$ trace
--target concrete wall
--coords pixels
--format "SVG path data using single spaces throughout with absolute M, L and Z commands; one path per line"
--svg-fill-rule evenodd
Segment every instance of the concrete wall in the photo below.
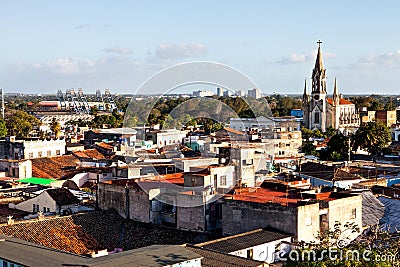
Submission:
M 214 201 L 218 198 L 218 195 L 197 195 L 181 194 L 177 194 L 177 228 L 181 229 L 197 231 L 207 231 L 206 226 L 206 222 L 207 218 L 206 214 L 206 210 L 209 206 L 205 203 L 210 203 Z
M 174 159 L 174 164 L 176 167 L 184 172 L 189 172 L 191 167 L 203 166 L 207 166 L 215 164 L 218 164 L 218 158 L 199 158 L 193 159 L 187 158 L 189 159 Z
M 169 130 L 158 132 L 156 135 L 156 143 L 155 143 L 157 148 L 161 148 L 165 146 L 172 145 L 177 145 L 182 144 L 183 140 L 186 136 L 186 133 L 183 131 L 175 130 L 171 129 L 173 130 Z
M 15 205 L 15 209 L 22 210 L 28 212 L 33 213 L 33 204 L 38 205 L 39 205 L 39 211 L 43 211 L 43 208 L 46 207 L 46 211 L 47 213 L 47 208 L 49 208 L 51 213 L 52 212 L 58 212 L 58 210 L 56 210 L 56 202 L 46 193 L 44 192 L 40 194 L 40 195 Z M 36 210 L 35 213 L 37 212 Z
M 298 216 L 297 221 L 297 234 L 295 237 L 298 241 L 302 241 L 309 242 L 314 240 L 320 230 L 320 217 L 319 203 L 313 203 L 315 204 L 310 204 L 302 206 L 297 207 L 298 213 L 297 211 Z
M 150 216 L 151 202 L 149 199 L 149 195 L 145 192 L 141 190 L 137 190 L 128 187 L 129 192 L 129 218 L 134 220 L 137 221 L 149 223 L 150 221 Z
M 222 206 L 222 226 L 224 235 L 237 234 L 265 227 L 271 227 L 286 232 L 290 234 L 297 235 L 297 208 L 273 203 L 258 203 L 229 200 L 225 200 Z
M 209 168 L 209 175 L 184 174 L 184 187 L 204 187 L 212 186 L 216 189 L 220 188 L 225 189 L 232 188 L 236 183 L 236 175 L 234 166 L 220 166 L 214 167 Z M 216 183 L 215 185 L 215 175 L 216 177 Z M 254 181 L 254 175 L 252 179 Z M 221 178 L 226 177 L 223 179 Z
M 26 160 L 14 161 L 2 160 L 4 161 L 0 161 L 0 170 L 2 173 L 3 171 L 5 176 L 18 178 L 22 179 L 23 178 L 28 178 L 32 177 L 32 163 L 30 160 Z
M 124 186 L 115 185 L 100 183 L 99 186 L 99 194 L 98 198 L 99 204 L 100 209 L 104 209 L 105 210 L 113 208 L 119 213 L 122 217 L 127 218 L 126 202 L 126 191 Z
M 55 140 L 33 141 L 24 141 L 24 157 L 25 159 L 46 157 L 59 156 L 64 155 L 66 150 L 66 144 L 65 139 L 61 140 Z
M 331 230 L 334 228 L 335 222 L 340 222 L 343 227 L 347 223 L 355 223 L 362 230 L 362 194 L 349 197 L 329 201 L 329 211 L 328 215 L 329 223 L 329 227 Z M 358 233 L 350 235 L 352 239 L 359 235 Z M 346 233 L 344 235 L 350 234 L 350 230 Z
M 100 183 L 99 186 L 99 208 L 107 210 L 105 209 L 115 208 L 122 217 L 131 219 L 137 221 L 149 223 L 150 221 L 151 199 L 160 194 L 160 189 L 151 189 L 148 194 L 144 191 L 130 186 L 128 187 L 123 186 L 119 185 L 115 185 Z
M 69 205 L 65 205 L 60 208 L 56 203 L 45 190 L 44 192 L 43 192 L 39 195 L 35 197 L 15 205 L 11 204 L 10 205 L 11 208 L 14 208 L 28 212 L 35 213 L 41 211 L 45 213 L 49 212 L 53 213 L 62 214 L 64 210 L 71 210 L 72 214 L 78 212 L 78 205 L 73 204 Z M 35 204 L 36 208 L 35 212 L 33 210 L 33 204 Z

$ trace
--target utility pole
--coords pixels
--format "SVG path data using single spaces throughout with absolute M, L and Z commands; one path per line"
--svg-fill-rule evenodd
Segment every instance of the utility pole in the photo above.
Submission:
M 349 146 L 348 151 L 348 165 L 350 163 L 351 157 L 351 139 L 349 135 L 348 144 L 348 148 Z
M 0 89 L 1 99 L 1 106 L 2 116 L 3 120 L 5 116 L 5 111 L 4 100 L 4 96 L 3 89 Z

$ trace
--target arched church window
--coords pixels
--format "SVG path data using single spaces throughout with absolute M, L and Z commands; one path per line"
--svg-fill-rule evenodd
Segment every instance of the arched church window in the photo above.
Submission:
M 319 123 L 320 121 L 320 116 L 319 112 L 315 112 L 314 117 L 314 123 Z

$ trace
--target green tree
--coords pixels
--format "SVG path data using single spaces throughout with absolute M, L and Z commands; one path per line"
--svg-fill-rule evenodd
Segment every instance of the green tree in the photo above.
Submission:
M 378 227 L 371 229 L 371 234 L 351 242 L 346 236 L 360 231 L 360 229 L 351 223 L 347 223 L 342 227 L 340 223 L 336 222 L 333 230 L 327 230 L 319 233 L 317 237 L 317 242 L 311 243 L 299 242 L 296 249 L 290 253 L 291 255 L 283 266 L 290 267 L 308 267 L 312 266 L 317 267 L 340 267 L 345 266 L 350 267 L 354 266 L 365 267 L 380 267 L 399 266 L 399 260 L 397 255 L 399 251 L 399 238 L 392 236 Z
M 387 147 L 391 140 L 391 136 L 390 129 L 384 124 L 380 122 L 369 122 L 366 124 L 361 126 L 357 131 L 354 136 L 354 147 L 352 147 L 356 149 L 358 148 L 365 149 L 373 156 L 379 155 L 383 148 Z
M 396 108 L 396 106 L 392 99 L 391 99 L 385 104 L 384 109 L 385 110 L 389 111 L 397 109 Z
M 99 111 L 97 106 L 94 106 L 90 107 L 90 114 L 96 116 L 98 114 L 98 110 Z
M 317 153 L 316 148 L 313 144 L 313 143 L 309 141 L 304 141 L 306 142 L 303 142 L 302 148 L 302 152 L 306 155 L 310 155 L 317 156 Z
M 50 129 L 54 134 L 56 138 L 58 138 L 60 134 L 61 130 L 61 126 L 55 118 L 53 118 L 51 123 L 50 124 Z
M 7 130 L 6 123 L 4 119 L 0 118 L 0 137 L 5 137 L 7 134 Z
M 327 144 L 328 156 L 329 154 L 330 159 L 335 160 L 344 160 L 348 159 L 349 145 L 349 137 L 344 136 L 344 135 L 340 133 L 331 137 Z
M 41 121 L 39 120 L 35 117 L 25 112 L 20 110 L 16 111 L 15 110 L 7 113 L 5 117 L 6 125 L 6 126 L 8 130 L 8 135 L 10 135 L 20 137 L 28 137 L 30 132 L 32 131 L 34 127 L 37 127 L 41 125 Z
M 301 130 L 302 134 L 302 138 L 307 140 L 312 137 L 313 137 L 313 131 L 305 127 L 302 127 Z
M 332 127 L 328 127 L 326 130 L 326 133 L 325 131 L 324 135 L 329 138 L 333 136 L 337 133 L 337 130 Z

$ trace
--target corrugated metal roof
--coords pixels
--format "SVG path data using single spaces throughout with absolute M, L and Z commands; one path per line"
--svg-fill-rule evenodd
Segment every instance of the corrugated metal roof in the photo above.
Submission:
M 286 238 L 291 237 L 291 235 L 273 231 L 270 231 L 262 229 L 252 231 L 232 236 L 199 244 L 197 246 L 208 249 L 225 253 L 229 253 L 249 248 L 263 244 L 269 243 L 275 241 Z

